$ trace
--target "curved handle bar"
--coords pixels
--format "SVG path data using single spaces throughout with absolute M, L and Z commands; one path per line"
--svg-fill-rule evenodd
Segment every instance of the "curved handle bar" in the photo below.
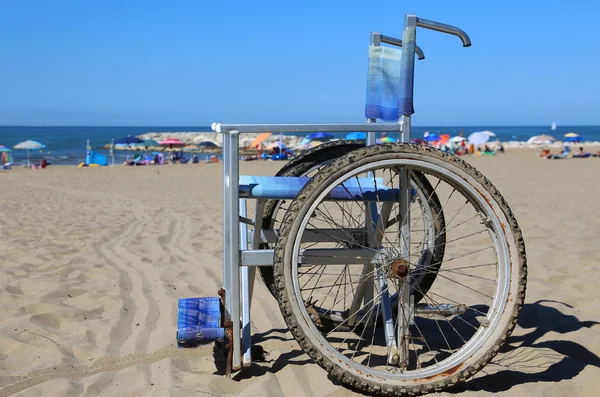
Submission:
M 467 47 L 471 46 L 471 42 L 469 36 L 462 30 L 456 27 L 449 25 L 427 20 L 419 18 L 416 18 L 416 26 L 423 27 L 428 29 L 445 33 L 457 36 L 462 40 L 463 47 Z
M 402 40 L 389 36 L 383 35 L 379 33 L 373 33 L 372 42 L 376 43 L 381 42 L 399 47 L 402 47 Z M 415 52 L 419 60 L 425 59 L 425 56 L 422 50 L 419 46 L 415 46 Z

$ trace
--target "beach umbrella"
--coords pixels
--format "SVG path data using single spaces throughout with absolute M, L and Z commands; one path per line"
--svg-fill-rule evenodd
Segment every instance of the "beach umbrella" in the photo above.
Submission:
M 335 138 L 335 135 L 327 133 L 321 132 L 317 132 L 307 136 L 306 138 L 310 140 L 316 140 L 331 139 Z
M 303 140 L 299 142 L 298 146 L 306 146 L 310 144 L 312 142 L 322 142 L 320 141 L 312 141 L 306 137 L 302 139 Z
M 484 131 L 480 131 L 480 133 L 487 135 L 491 137 L 496 137 L 496 134 L 494 132 L 490 131 L 486 131 L 488 130 Z
M 440 142 L 442 145 L 449 141 L 450 137 L 448 134 L 443 134 L 441 135 L 440 136 Z
M 20 143 L 14 146 L 15 149 L 20 149 L 35 150 L 45 148 L 45 145 L 42 144 L 36 141 L 29 140 Z
M 440 136 L 439 136 L 435 134 L 431 134 L 431 133 L 424 137 L 425 142 L 426 141 L 430 141 L 428 142 L 437 141 L 441 140 Z
M 575 133 L 571 132 L 568 133 L 564 135 L 565 137 L 570 138 L 579 137 L 579 135 Z
M 141 147 L 155 147 L 159 146 L 159 144 L 156 140 L 150 139 L 146 139 L 141 142 L 136 143 L 135 145 Z
M 471 144 L 478 145 L 484 144 L 489 141 L 490 136 L 487 135 L 480 132 L 476 132 L 471 134 L 470 134 L 468 138 L 468 142 Z
M 367 135 L 366 132 L 354 132 L 347 134 L 345 138 L 347 140 L 365 140 L 367 139 Z
M 377 140 L 377 143 L 392 143 L 396 142 L 396 139 L 392 138 L 388 136 L 386 136 Z
M 563 142 L 579 142 L 581 141 L 581 137 L 579 136 L 570 136 L 563 140 Z
M 128 136 L 122 138 L 116 141 L 115 144 L 122 145 L 129 145 L 136 144 L 144 142 L 143 140 L 137 137 L 128 135 Z
M 198 142 L 197 146 L 202 147 L 206 147 L 215 148 L 219 146 L 215 143 L 211 141 L 203 141 L 199 143 Z
M 28 167 L 30 164 L 30 150 L 37 150 L 45 148 L 45 145 L 42 144 L 36 141 L 28 140 L 15 145 L 13 148 L 18 149 L 22 149 L 27 150 L 27 154 L 28 158 L 27 163 Z
M 259 134 L 253 141 L 249 147 L 252 148 L 256 148 L 266 139 L 272 135 L 272 133 L 270 132 L 266 132 Z
M 539 136 L 534 136 L 527 140 L 528 145 L 529 144 L 546 144 L 551 143 L 556 140 L 555 139 L 554 137 L 547 135 L 537 135 Z
M 177 139 L 173 138 L 169 138 L 159 142 L 160 145 L 166 146 L 168 145 L 171 150 L 174 146 L 183 146 L 187 145 L 183 142 Z
M 0 145 L 0 152 L 9 152 L 12 150 L 2 145 Z
M 450 138 L 450 140 L 449 141 L 453 143 L 456 142 L 461 142 L 466 140 L 466 138 L 461 136 L 457 136 Z

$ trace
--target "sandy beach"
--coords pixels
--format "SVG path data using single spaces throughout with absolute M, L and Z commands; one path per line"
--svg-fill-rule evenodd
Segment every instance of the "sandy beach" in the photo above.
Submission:
M 222 164 L 198 164 L 137 167 L 120 166 L 95 168 L 53 167 L 43 170 L 14 169 L 0 174 L 0 397 L 11 396 L 337 396 L 358 395 L 331 381 L 327 373 L 309 359 L 290 335 L 274 300 L 258 278 L 252 310 L 255 339 L 269 354 L 269 360 L 229 379 L 216 374 L 212 345 L 191 349 L 176 348 L 177 298 L 215 295 L 221 284 L 222 238 Z M 599 158 L 556 160 L 541 160 L 532 150 L 514 150 L 502 155 L 466 158 L 495 184 L 510 205 L 524 233 L 529 271 L 526 304 L 507 348 L 469 382 L 439 395 L 481 396 L 496 393 L 502 396 L 596 396 L 600 387 L 600 273 Z M 283 164 L 274 162 L 244 162 L 243 174 L 273 175 Z

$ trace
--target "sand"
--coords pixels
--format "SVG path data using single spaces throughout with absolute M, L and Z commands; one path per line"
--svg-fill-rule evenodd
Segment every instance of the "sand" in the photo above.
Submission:
M 262 284 L 257 282 L 253 311 L 254 336 L 270 354 L 271 363 L 256 364 L 253 369 L 229 379 L 215 374 L 212 346 L 178 350 L 175 343 L 177 298 L 214 295 L 221 284 L 222 192 L 220 163 L 153 167 L 111 167 L 91 169 L 57 167 L 39 171 L 19 169 L 0 173 L 0 396 L 186 396 L 190 395 L 301 396 L 345 396 L 353 393 L 331 382 L 326 372 L 308 359 L 288 332 L 274 300 Z M 596 396 L 600 387 L 600 271 L 599 158 L 572 160 L 542 160 L 530 151 L 518 150 L 494 157 L 473 157 L 468 160 L 487 175 L 510 203 L 524 233 L 529 263 L 529 276 L 526 305 L 509 347 L 471 381 L 441 395 L 460 394 L 466 396 L 488 395 L 494 392 L 508 396 Z M 243 164 L 245 174 L 273 174 L 282 164 L 270 162 Z

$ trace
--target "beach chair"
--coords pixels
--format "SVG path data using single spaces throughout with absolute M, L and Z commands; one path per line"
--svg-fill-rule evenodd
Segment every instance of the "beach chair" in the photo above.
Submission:
M 369 123 L 349 124 L 213 124 L 213 130 L 223 135 L 223 287 L 216 297 L 182 299 L 179 303 L 180 324 L 178 339 L 179 346 L 216 341 L 226 360 L 226 374 L 252 366 L 251 304 L 256 268 L 277 300 L 287 326 L 305 353 L 344 385 L 369 393 L 387 395 L 415 395 L 444 389 L 473 376 L 496 355 L 513 330 L 524 299 L 526 275 L 525 248 L 520 230 L 507 203 L 489 180 L 459 158 L 428 146 L 410 144 L 415 53 L 423 59 L 422 51 L 416 46 L 416 27 L 457 35 L 465 46 L 471 45 L 467 34 L 455 27 L 407 15 L 402 40 L 373 32 L 371 40 L 365 113 Z M 266 131 L 306 133 L 318 132 L 341 133 L 368 131 L 366 141 L 336 141 L 317 146 L 286 164 L 276 176 L 239 176 L 239 135 Z M 376 133 L 400 134 L 400 143 L 376 145 Z M 254 214 L 248 214 L 247 200 L 255 200 Z

